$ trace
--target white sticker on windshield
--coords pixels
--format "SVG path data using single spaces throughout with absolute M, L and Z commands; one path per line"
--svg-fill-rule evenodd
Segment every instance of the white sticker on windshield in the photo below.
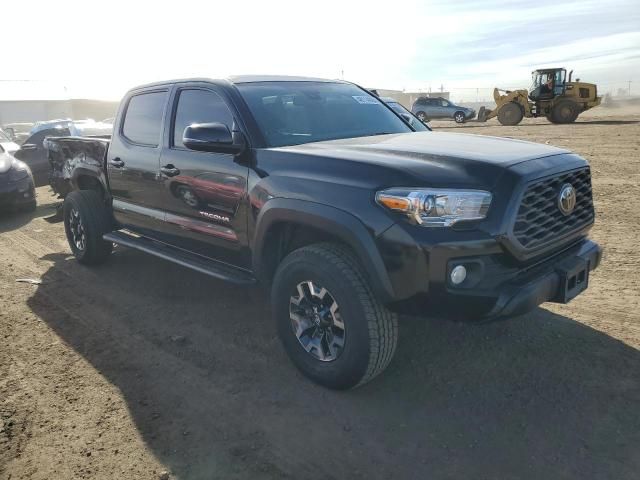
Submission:
M 379 104 L 380 102 L 374 98 L 373 97 L 365 96 L 352 96 L 358 103 L 363 104 Z

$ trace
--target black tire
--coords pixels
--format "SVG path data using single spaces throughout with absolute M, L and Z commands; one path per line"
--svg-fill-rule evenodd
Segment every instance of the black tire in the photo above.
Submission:
M 429 119 L 427 115 L 424 111 L 419 111 L 416 113 L 416 117 L 423 123 L 425 123 L 429 121 Z
M 456 111 L 458 112 L 455 112 L 453 118 L 456 123 L 461 124 L 465 122 L 466 120 L 464 112 L 460 111 Z
M 113 246 L 112 242 L 104 241 L 102 236 L 112 230 L 112 221 L 110 213 L 104 202 L 100 193 L 92 190 L 82 190 L 69 193 L 64 200 L 63 209 L 63 216 L 66 236 L 73 254 L 80 263 L 91 265 L 103 263 L 112 252 Z M 74 226 L 74 222 L 79 218 L 83 235 L 78 235 L 78 231 Z
M 288 355 L 296 367 L 307 377 L 319 384 L 332 389 L 348 389 L 365 384 L 383 371 L 392 359 L 397 343 L 397 315 L 387 310 L 375 297 L 357 260 L 347 249 L 335 244 L 322 243 L 304 247 L 292 252 L 279 265 L 273 282 L 271 298 L 273 312 L 280 338 Z M 297 287 L 309 281 L 323 287 L 339 307 L 340 318 L 343 323 L 343 347 L 335 358 L 329 361 L 321 361 L 304 348 L 294 331 L 291 321 L 293 300 Z
M 507 126 L 514 126 L 520 123 L 524 116 L 521 106 L 513 102 L 509 102 L 501 107 L 498 113 L 498 120 L 502 125 Z
M 578 107 L 573 101 L 569 100 L 561 100 L 553 105 L 551 113 L 551 118 L 553 123 L 562 124 L 573 123 L 577 119 L 579 112 Z

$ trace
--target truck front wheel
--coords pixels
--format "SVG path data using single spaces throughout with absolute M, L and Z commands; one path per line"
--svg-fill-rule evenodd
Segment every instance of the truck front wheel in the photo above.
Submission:
M 364 384 L 383 371 L 392 359 L 397 344 L 397 315 L 387 310 L 375 297 L 362 269 L 355 258 L 347 249 L 335 244 L 322 243 L 303 247 L 289 254 L 278 267 L 272 287 L 272 307 L 280 338 L 288 355 L 298 369 L 310 379 L 326 387 L 337 389 L 347 389 Z
M 72 253 L 81 264 L 98 264 L 104 262 L 112 251 L 113 244 L 103 240 L 102 235 L 111 231 L 111 218 L 99 192 L 91 190 L 82 190 L 69 193 L 64 200 L 63 210 L 65 231 Z

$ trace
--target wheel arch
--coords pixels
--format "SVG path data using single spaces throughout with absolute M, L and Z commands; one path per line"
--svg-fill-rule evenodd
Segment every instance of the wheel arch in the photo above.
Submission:
M 282 258 L 295 249 L 308 244 L 326 241 L 335 241 L 347 246 L 355 255 L 365 271 L 375 293 L 384 304 L 394 300 L 394 291 L 383 260 L 377 248 L 373 237 L 361 221 L 354 216 L 342 210 L 327 205 L 301 200 L 277 198 L 269 201 L 263 206 L 257 219 L 252 245 L 253 256 L 252 261 L 254 271 L 261 280 L 269 282 Z M 296 232 L 303 232 L 304 238 L 295 237 Z M 293 232 L 293 237 L 287 239 L 286 235 Z
M 107 198 L 108 189 L 105 184 L 105 179 L 100 173 L 90 168 L 80 167 L 76 167 L 73 171 L 71 182 L 73 190 L 94 190 L 99 192 L 104 200 Z

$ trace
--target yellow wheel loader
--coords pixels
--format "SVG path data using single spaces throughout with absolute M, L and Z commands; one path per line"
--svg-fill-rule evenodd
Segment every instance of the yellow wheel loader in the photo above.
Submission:
M 580 113 L 601 104 L 601 97 L 597 97 L 597 88 L 595 84 L 580 82 L 579 78 L 572 82 L 572 70 L 566 79 L 566 69 L 562 68 L 538 69 L 532 72 L 532 84 L 529 90 L 515 90 L 511 91 L 494 89 L 494 99 L 496 103 L 496 108 L 492 110 L 481 107 L 478 114 L 478 121 L 484 121 L 497 117 L 500 124 L 510 126 L 519 124 L 523 117 L 527 118 L 545 116 L 550 122 L 559 124 L 570 123 L 574 122 Z

